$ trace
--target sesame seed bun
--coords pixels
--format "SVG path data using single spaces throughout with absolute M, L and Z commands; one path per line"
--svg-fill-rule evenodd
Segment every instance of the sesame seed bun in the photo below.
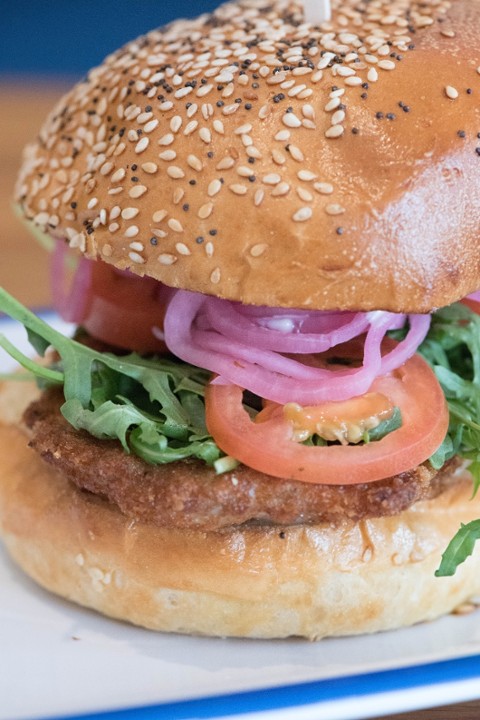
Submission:
M 475 554 L 450 578 L 434 578 L 443 549 L 459 524 L 475 518 L 476 504 L 471 502 L 471 481 L 458 481 L 436 499 L 420 502 L 398 515 L 332 526 L 328 523 L 284 528 L 253 526 L 234 527 L 218 533 L 165 528 L 144 522 L 133 522 L 101 497 L 80 491 L 27 446 L 28 434 L 18 419 L 25 404 L 36 395 L 36 389 L 23 382 L 21 390 L 3 388 L 0 394 L 0 531 L 8 551 L 23 570 L 45 588 L 61 596 L 112 617 L 157 630 L 211 635 L 268 638 L 298 636 L 310 638 L 376 632 L 428 620 L 449 612 L 480 592 L 480 554 Z
M 361 7 L 356 0 L 334 2 L 332 21 L 315 28 L 305 23 L 300 6 L 283 0 L 246 0 L 221 6 L 215 13 L 149 33 L 113 54 L 59 102 L 41 130 L 38 141 L 28 149 L 15 195 L 27 218 L 54 237 L 64 238 L 87 255 L 176 286 L 254 304 L 327 309 L 381 309 L 422 312 L 451 303 L 480 287 L 478 236 L 480 225 L 480 48 L 478 41 L 480 5 L 472 0 L 367 3 Z

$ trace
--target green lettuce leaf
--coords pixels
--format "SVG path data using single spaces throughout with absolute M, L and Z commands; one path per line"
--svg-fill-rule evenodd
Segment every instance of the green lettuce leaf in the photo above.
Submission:
M 434 573 L 438 577 L 451 576 L 455 574 L 457 567 L 467 559 L 473 552 L 476 540 L 480 539 L 480 519 L 466 524 L 462 524 L 460 529 L 451 541 L 442 556 L 442 560 L 438 570 Z
M 450 415 L 449 429 L 445 440 L 430 459 L 432 466 L 439 470 L 447 460 L 456 455 L 469 462 L 468 468 L 473 478 L 473 496 L 480 486 L 480 317 L 462 304 L 458 303 L 433 313 L 431 327 L 426 339 L 418 350 L 431 366 L 437 377 L 446 397 Z M 480 536 L 480 520 L 462 526 L 446 549 L 437 575 L 451 575 L 473 550 L 476 541 Z
M 26 327 L 29 339 L 37 353 L 43 356 L 49 347 L 53 347 L 61 358 L 55 367 L 45 367 L 22 354 L 4 337 L 0 335 L 0 345 L 16 359 L 22 366 L 41 380 L 42 385 L 63 384 L 65 401 L 60 410 L 73 427 L 87 431 L 95 437 L 119 440 L 127 452 L 133 452 L 148 462 L 158 464 L 189 457 L 198 458 L 217 468 L 219 459 L 225 456 L 208 434 L 205 425 L 204 390 L 210 376 L 209 372 L 187 364 L 165 358 L 144 358 L 134 353 L 122 357 L 96 351 L 58 332 L 21 305 L 4 290 L 0 288 L 0 309 Z

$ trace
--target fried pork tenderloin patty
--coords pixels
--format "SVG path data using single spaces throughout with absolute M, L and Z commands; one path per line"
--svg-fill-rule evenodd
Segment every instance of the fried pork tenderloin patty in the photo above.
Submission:
M 395 515 L 420 500 L 436 497 L 455 481 L 456 461 L 450 462 L 438 473 L 428 463 L 390 478 L 369 484 L 332 486 L 309 484 L 270 477 L 241 464 L 233 471 L 217 475 L 213 469 L 196 460 L 185 460 L 159 466 L 150 465 L 138 457 L 126 454 L 118 441 L 97 439 L 70 426 L 59 411 L 63 398 L 60 390 L 50 388 L 26 409 L 24 420 L 31 433 L 30 446 L 78 487 L 100 496 L 117 505 L 121 512 L 132 519 L 149 522 L 165 527 L 189 528 L 209 531 L 253 521 L 289 525 L 300 523 L 339 522 L 347 518 L 356 521 L 366 518 Z

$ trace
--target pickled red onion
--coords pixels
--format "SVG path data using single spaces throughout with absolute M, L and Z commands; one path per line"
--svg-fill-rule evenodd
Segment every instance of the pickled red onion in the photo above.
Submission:
M 318 332 L 303 332 L 303 324 L 307 319 L 311 325 L 315 324 L 316 317 L 323 314 L 314 311 L 301 317 L 301 322 L 292 314 L 291 319 L 292 326 L 297 330 L 290 332 L 284 332 L 270 328 L 268 323 L 259 323 L 237 311 L 233 304 L 217 298 L 209 297 L 205 303 L 206 314 L 212 328 L 218 331 L 222 335 L 235 341 L 241 333 L 242 341 L 260 349 L 281 352 L 306 353 L 314 353 L 323 352 L 338 344 L 349 340 L 367 330 L 368 324 L 365 313 L 352 313 L 338 314 L 330 319 L 330 331 Z M 283 313 L 282 317 L 289 318 L 288 313 Z
M 75 259 L 78 263 L 73 276 L 70 289 L 66 289 L 67 280 L 66 273 L 66 266 L 69 249 L 67 243 L 63 240 L 57 240 L 52 256 L 51 269 L 51 279 L 53 302 L 55 308 L 65 321 L 78 324 L 82 322 L 85 317 L 92 278 L 91 267 L 91 262 L 82 256 Z
M 381 344 L 387 332 L 404 326 L 407 316 L 382 311 L 367 313 L 326 313 L 315 311 L 269 309 L 262 314 L 261 309 L 256 309 L 178 289 L 172 296 L 167 309 L 164 326 L 164 337 L 170 351 L 185 361 L 215 372 L 219 377 L 213 382 L 237 384 L 264 398 L 280 403 L 295 402 L 302 404 L 316 404 L 326 401 L 345 400 L 367 391 L 375 378 L 398 367 L 413 355 L 428 331 L 431 316 L 408 316 L 410 328 L 405 338 L 393 351 L 382 357 Z M 366 332 L 363 363 L 360 367 L 336 370 L 325 367 L 313 367 L 295 359 L 291 355 L 322 352 Z M 292 320 L 286 327 L 293 328 L 289 333 L 267 327 L 275 317 Z M 278 352 L 288 352 L 289 358 Z M 312 332 L 316 326 L 319 332 Z

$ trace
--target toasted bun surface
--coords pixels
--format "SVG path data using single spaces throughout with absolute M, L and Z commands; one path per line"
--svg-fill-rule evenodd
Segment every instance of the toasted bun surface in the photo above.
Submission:
M 422 312 L 448 304 L 480 287 L 478 236 L 480 225 L 480 105 L 479 3 L 474 0 L 408 2 L 333 0 L 333 21 L 316 28 L 305 23 L 300 5 L 286 0 L 246 0 L 221 6 L 213 15 L 176 23 L 142 37 L 115 53 L 63 98 L 44 125 L 37 143 L 28 149 L 16 194 L 26 216 L 53 236 L 63 238 L 88 255 L 176 286 L 249 303 L 327 309 L 381 309 Z
M 473 555 L 452 578 L 434 578 L 434 573 L 446 544 L 461 523 L 478 516 L 477 503 L 471 501 L 471 482 L 460 482 L 435 500 L 419 503 L 398 516 L 346 524 L 336 528 L 326 525 L 281 528 L 267 527 L 238 527 L 222 533 L 164 529 L 126 519 L 116 508 L 93 495 L 77 490 L 27 447 L 27 437 L 20 424 L 12 424 L 13 415 L 28 398 L 28 391 L 22 402 L 17 388 L 0 397 L 0 411 L 5 422 L 0 423 L 0 530 L 8 550 L 21 567 L 41 585 L 62 596 L 107 615 L 157 630 L 214 635 L 270 638 L 292 636 L 318 637 L 372 632 L 408 625 L 444 614 L 480 591 L 480 554 Z

